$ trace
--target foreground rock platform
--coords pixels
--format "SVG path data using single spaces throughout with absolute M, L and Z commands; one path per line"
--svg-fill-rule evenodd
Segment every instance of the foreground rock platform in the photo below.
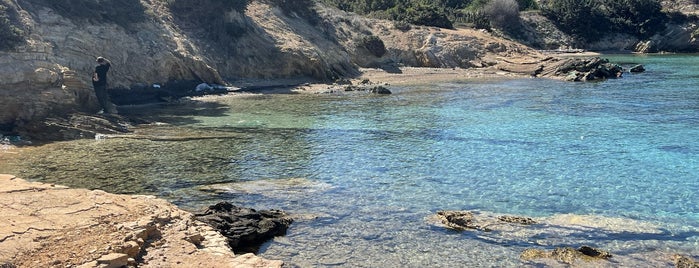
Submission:
M 182 210 L 164 200 L 149 196 L 116 195 L 97 190 L 71 189 L 63 186 L 26 181 L 11 175 L 0 175 L 0 252 L 0 267 L 281 267 L 283 262 L 266 260 L 252 254 L 234 255 L 227 243 L 227 239 L 208 225 L 195 220 L 192 214 Z

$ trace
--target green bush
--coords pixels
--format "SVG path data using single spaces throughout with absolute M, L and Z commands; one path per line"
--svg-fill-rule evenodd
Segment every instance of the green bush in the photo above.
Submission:
M 491 0 L 485 7 L 485 12 L 488 16 L 490 22 L 495 28 L 502 29 L 509 29 L 517 27 L 520 25 L 519 12 L 519 4 L 514 0 Z
M 12 22 L 8 13 L 8 8 L 4 5 L 0 3 L 0 51 L 11 49 L 24 42 L 23 31 L 14 24 Z
M 242 36 L 246 33 L 248 28 L 244 21 L 228 16 L 226 12 L 235 11 L 243 15 L 251 0 L 169 0 L 168 5 L 175 18 L 175 22 L 203 31 L 210 40 L 224 44 L 230 44 L 233 40 Z
M 664 23 L 668 20 L 668 16 L 662 13 L 660 2 L 656 0 L 549 0 L 542 3 L 541 7 L 543 14 L 549 18 L 563 30 L 586 41 L 596 41 L 603 35 L 614 32 L 628 33 L 643 38 L 648 37 L 664 29 Z

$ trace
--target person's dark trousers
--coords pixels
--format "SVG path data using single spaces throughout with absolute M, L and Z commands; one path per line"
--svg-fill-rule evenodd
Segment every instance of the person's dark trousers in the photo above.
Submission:
M 112 105 L 105 85 L 101 85 L 97 86 L 94 86 L 95 93 L 99 103 L 105 113 L 114 113 L 114 112 L 111 106 Z

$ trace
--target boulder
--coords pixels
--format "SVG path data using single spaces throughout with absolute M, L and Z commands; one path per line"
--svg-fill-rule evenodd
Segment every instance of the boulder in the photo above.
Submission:
M 201 211 L 194 213 L 196 219 L 205 223 L 213 227 L 226 237 L 230 246 L 237 252 L 239 251 L 246 252 L 256 251 L 258 247 L 269 239 L 278 236 L 284 235 L 289 226 L 294 220 L 284 212 L 279 210 L 262 210 L 258 211 L 254 209 L 239 207 L 226 202 L 221 202 Z

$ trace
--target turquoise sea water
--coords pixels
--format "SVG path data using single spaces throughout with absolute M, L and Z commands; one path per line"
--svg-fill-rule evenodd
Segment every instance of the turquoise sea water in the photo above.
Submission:
M 149 193 L 159 195 L 185 208 L 196 208 L 223 200 L 259 209 L 280 208 L 298 216 L 287 235 L 262 246 L 260 255 L 303 267 L 503 267 L 539 265 L 518 259 L 525 248 L 551 249 L 555 247 L 589 245 L 613 252 L 614 260 L 589 266 L 670 266 L 670 255 L 676 253 L 699 257 L 699 98 L 699 55 L 608 56 L 626 67 L 642 62 L 648 71 L 639 75 L 626 73 L 622 79 L 593 83 L 574 83 L 537 79 L 526 79 L 441 83 L 427 86 L 393 87 L 391 96 L 356 94 L 286 95 L 248 95 L 218 99 L 219 104 L 190 103 L 188 107 L 173 105 L 161 106 L 151 117 L 170 124 L 143 130 L 150 135 L 219 136 L 185 141 L 159 141 L 122 139 L 86 140 L 46 145 L 35 153 L 27 152 L 1 165 L 0 173 L 13 173 L 25 178 L 126 193 Z M 543 222 L 536 234 L 491 232 L 455 232 L 444 229 L 430 218 L 437 210 L 470 210 L 532 217 Z

